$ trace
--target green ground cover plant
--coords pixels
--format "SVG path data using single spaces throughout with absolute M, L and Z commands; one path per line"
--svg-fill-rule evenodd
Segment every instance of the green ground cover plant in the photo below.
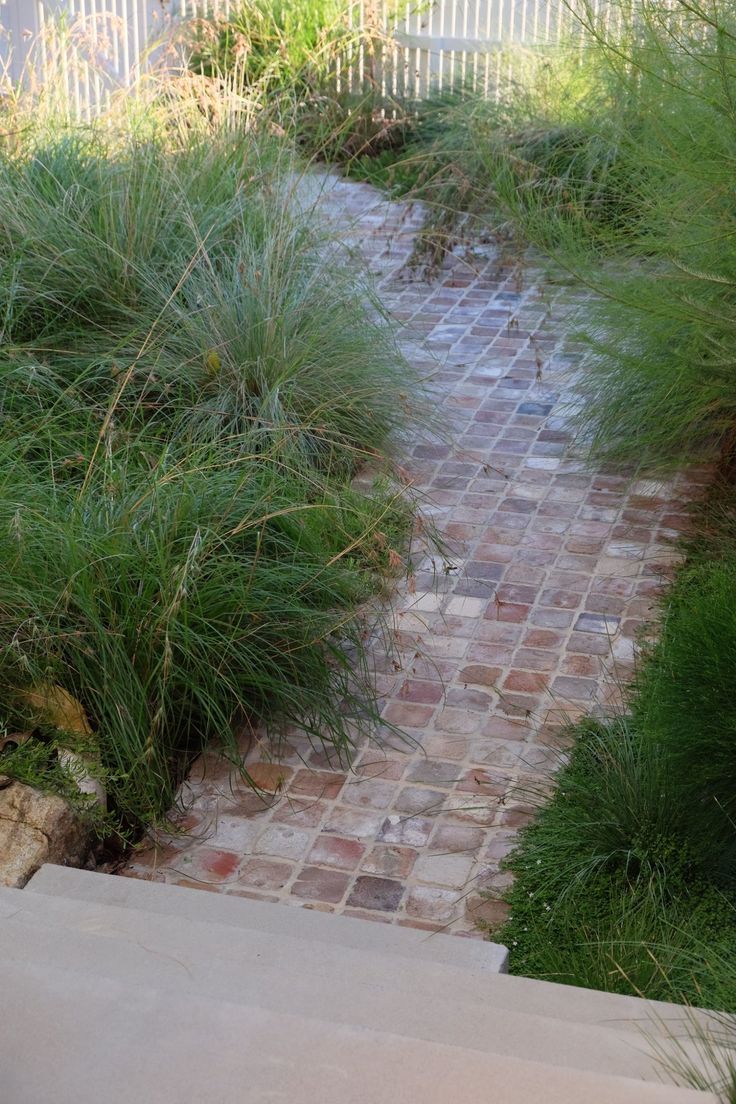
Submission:
M 165 818 L 188 761 L 211 743 L 234 755 L 237 730 L 263 724 L 275 742 L 290 724 L 346 756 L 356 735 L 375 729 L 377 706 L 366 655 L 366 638 L 381 622 L 371 603 L 402 559 L 413 506 L 393 467 L 404 428 L 421 415 L 419 392 L 366 278 L 298 197 L 299 173 L 285 143 L 254 125 L 247 98 L 204 77 L 184 74 L 138 90 L 95 123 L 70 129 L 21 98 L 7 107 L 15 124 L 0 154 L 0 538 L 4 568 L 0 589 L 0 715 L 8 732 L 44 728 L 27 697 L 34 688 L 59 687 L 83 709 L 112 809 L 107 828 L 124 836 Z M 25 744 L 2 767 L 27 779 L 33 765 Z M 354 485 L 354 474 L 368 463 L 374 476 Z M 48 763 L 39 776 L 47 783 L 54 773 Z
M 707 817 L 700 819 L 700 807 L 715 800 L 703 786 L 686 784 L 663 746 L 628 718 L 604 723 L 585 722 L 577 732 L 569 763 L 559 771 L 552 800 L 540 807 L 534 823 L 522 833 L 517 851 L 508 862 L 517 879 L 509 895 L 510 918 L 497 935 L 511 948 L 511 971 L 545 980 L 733 1011 L 736 1000 L 736 894 L 732 869 L 726 871 L 723 853 L 708 846 Z
M 736 504 L 732 485 L 718 484 L 697 513 L 695 535 L 688 543 L 686 560 L 663 599 L 660 638 L 645 649 L 622 710 L 615 718 L 587 718 L 572 731 L 572 749 L 557 775 L 551 800 L 539 793 L 539 811 L 507 861 L 516 878 L 509 893 L 510 917 L 496 936 L 511 947 L 511 971 L 543 979 L 734 1012 L 736 1006 L 736 820 L 733 813 L 733 675 L 736 638 Z M 673 1047 L 663 1056 L 682 1076 L 705 1087 L 705 1061 L 697 1071 Z M 732 1026 L 724 1022 L 718 1041 L 721 1090 L 730 1083 L 723 1056 L 733 1049 Z M 706 1050 L 714 1041 L 702 1038 Z

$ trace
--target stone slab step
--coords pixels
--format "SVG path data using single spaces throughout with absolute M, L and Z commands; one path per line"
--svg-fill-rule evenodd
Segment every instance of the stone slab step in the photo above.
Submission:
M 3 996 L 3 1028 L 0 1035 L 3 1104 L 99 1104 L 190 1104 L 267 1104 L 278 1101 L 300 1104 L 443 1104 L 456 1101 L 483 1101 L 487 1104 L 676 1104 L 718 1104 L 713 1095 L 567 1069 L 395 1035 L 389 1032 L 324 1021 L 318 1004 L 310 1016 L 271 1010 L 194 993 L 186 997 L 159 988 L 150 980 L 127 977 L 122 966 L 117 977 L 105 977 L 79 968 L 85 943 L 91 955 L 98 940 L 88 934 L 74 950 L 74 966 L 67 961 L 69 933 L 58 929 L 37 959 L 14 960 L 6 928 L 0 958 L 0 986 Z M 35 932 L 25 936 L 25 947 L 32 949 Z M 23 924 L 15 925 L 17 938 L 23 942 Z
M 497 971 L 506 964 L 506 949 L 493 943 L 367 921 L 278 904 L 47 864 L 29 882 L 25 890 L 152 913 L 177 916 L 250 930 L 266 930 L 284 936 L 360 950 L 368 950 L 467 969 L 477 979 L 468 983 L 485 1004 L 544 1017 L 635 1032 L 639 1040 L 661 1035 L 688 1036 L 695 1018 L 707 1023 L 707 1014 L 667 1003 L 643 1001 L 638 998 L 537 981 L 519 977 L 497 976 Z M 492 980 L 477 975 L 495 973 Z
M 27 882 L 26 891 L 142 910 L 161 915 L 186 915 L 189 919 L 213 922 L 248 929 L 266 929 L 290 936 L 338 945 L 449 965 L 475 972 L 498 972 L 506 969 L 508 952 L 505 947 L 488 941 L 463 938 L 324 913 L 307 908 L 293 908 L 282 905 L 124 877 L 118 877 L 70 867 L 46 864 Z
M 33 964 L 42 955 L 51 962 L 57 946 L 63 942 L 66 965 L 80 973 L 111 979 L 122 976 L 187 999 L 195 994 L 261 1008 L 265 1011 L 317 1016 L 330 1022 L 369 1030 L 378 1026 L 394 1034 L 547 1063 L 551 1065 L 654 1081 L 662 1079 L 662 1069 L 643 1034 L 533 1014 L 487 1000 L 489 988 L 498 975 L 472 973 L 447 965 L 380 954 L 254 928 L 240 930 L 230 925 L 191 920 L 182 914 L 157 915 L 133 909 L 0 888 L 0 954 L 7 958 L 6 941 L 12 942 L 12 960 Z

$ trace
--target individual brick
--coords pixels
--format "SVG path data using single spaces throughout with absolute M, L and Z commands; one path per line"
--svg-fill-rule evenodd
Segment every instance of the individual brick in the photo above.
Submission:
M 366 808 L 385 809 L 391 804 L 397 793 L 397 786 L 395 782 L 382 780 L 382 778 L 358 777 L 354 780 L 350 780 L 343 789 L 341 797 L 345 804 Z
M 272 814 L 271 821 L 283 823 L 293 827 L 312 828 L 319 826 L 327 813 L 328 805 L 322 802 L 310 799 L 292 799 L 290 795 L 286 795 L 279 803 Z
M 365 851 L 365 847 L 356 839 L 345 838 L 323 834 L 317 837 L 305 860 L 312 865 L 322 865 L 344 870 L 352 870 L 356 868 Z
M 338 796 L 347 776 L 343 773 L 333 773 L 321 771 L 302 769 L 295 774 L 288 788 L 291 797 L 312 797 L 318 799 L 331 800 Z
M 480 664 L 469 664 L 461 669 L 459 673 L 459 678 L 463 683 L 494 687 L 497 684 L 501 676 L 501 667 L 495 667 L 487 666 Z
M 482 846 L 487 833 L 481 828 L 440 823 L 432 834 L 429 845 L 430 852 L 467 852 L 471 854 L 476 854 Z
M 551 671 L 558 665 L 559 655 L 556 651 L 530 648 L 520 648 L 514 655 L 514 666 L 527 671 Z
M 257 789 L 271 793 L 281 792 L 287 785 L 294 772 L 292 768 L 283 764 L 270 762 L 257 762 L 248 765 L 247 769 L 249 778 Z
M 419 759 L 409 767 L 406 773 L 407 781 L 423 783 L 437 787 L 450 787 L 458 780 L 458 769 L 456 763 L 424 759 Z
M 542 692 L 546 687 L 548 683 L 546 675 L 537 671 L 517 670 L 512 670 L 505 679 L 503 683 L 503 687 L 504 691 L 509 691 L 534 694 Z
M 336 904 L 341 901 L 344 896 L 350 881 L 350 875 L 341 871 L 311 866 L 304 866 L 292 887 L 291 891 L 293 895 L 312 901 Z
M 347 904 L 356 908 L 389 912 L 396 912 L 400 904 L 405 891 L 405 886 L 403 882 L 389 878 L 366 875 L 360 875 L 356 880 L 348 898 Z
M 399 727 L 414 727 L 421 728 L 428 724 L 434 712 L 433 706 L 406 702 L 393 702 L 388 705 L 383 712 L 385 720 Z
M 406 787 L 400 791 L 394 803 L 394 809 L 398 812 L 409 816 L 424 815 L 433 816 L 441 811 L 447 796 L 447 792 L 416 787 Z
M 466 709 L 486 713 L 493 705 L 495 695 L 473 687 L 452 687 L 447 690 L 446 700 L 449 707 Z
M 375 837 L 385 818 L 385 812 L 380 810 L 357 809 L 336 805 L 329 810 L 323 826 L 328 833 L 362 839 Z
M 287 884 L 295 869 L 294 863 L 278 861 L 257 857 L 248 860 L 242 864 L 238 873 L 238 886 L 264 890 L 280 890 Z
M 466 912 L 469 919 L 475 924 L 487 925 L 491 931 L 503 924 L 508 917 L 510 910 L 510 906 L 502 900 L 478 895 L 473 895 L 466 900 Z
M 393 879 L 406 879 L 410 874 L 419 852 L 412 848 L 386 844 L 377 844 L 364 856 L 359 868 L 366 873 Z
M 578 617 L 574 625 L 575 632 L 580 632 L 600 634 L 611 636 L 618 630 L 620 623 L 620 618 L 600 615 L 589 613 L 582 613 Z
M 384 822 L 378 835 L 379 841 L 387 843 L 395 843 L 417 848 L 425 845 L 430 835 L 433 826 L 431 820 L 425 817 L 415 816 L 404 817 L 391 814 Z
M 310 835 L 304 831 L 287 824 L 273 823 L 266 827 L 259 837 L 254 848 L 255 854 L 262 854 L 289 859 L 300 859 L 306 854 L 310 841 Z
M 474 857 L 458 853 L 456 854 L 441 854 L 423 855 L 419 857 L 414 866 L 414 875 L 419 882 L 429 883 L 461 889 L 465 887 L 470 879 L 474 864 Z
M 456 889 L 443 888 L 438 886 L 416 885 L 411 888 L 408 895 L 406 906 L 407 916 L 418 919 L 445 924 L 461 914 L 463 909 L 461 898 Z
M 405 681 L 400 688 L 398 697 L 403 701 L 426 704 L 435 704 L 441 701 L 444 695 L 443 686 L 437 682 L 409 679 Z
M 591 678 L 587 678 L 564 676 L 559 676 L 552 681 L 552 690 L 554 694 L 574 700 L 590 701 L 595 697 L 598 686 L 597 682 Z
M 201 881 L 205 883 L 224 883 L 234 881 L 243 855 L 233 852 L 199 846 L 192 848 L 189 854 L 184 855 L 176 863 L 176 871 L 193 881 Z

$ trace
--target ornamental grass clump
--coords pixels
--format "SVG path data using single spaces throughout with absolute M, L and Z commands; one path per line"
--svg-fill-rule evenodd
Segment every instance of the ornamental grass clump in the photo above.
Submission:
M 213 113 L 202 110 L 212 86 L 205 78 L 184 74 L 142 89 L 95 124 L 54 128 L 45 114 L 35 131 L 26 105 L 27 128 L 0 151 L 0 466 L 0 716 L 9 732 L 35 724 L 27 705 L 37 688 L 57 688 L 78 703 L 88 723 L 110 799 L 112 829 L 125 836 L 164 818 L 191 757 L 212 744 L 235 756 L 236 731 L 258 727 L 277 744 L 290 725 L 347 758 L 356 736 L 376 730 L 378 707 L 367 656 L 367 638 L 383 624 L 374 602 L 402 558 L 410 527 L 411 499 L 393 465 L 405 429 L 420 416 L 419 388 L 359 264 L 331 238 L 301 194 L 293 157 L 278 140 L 249 121 L 239 92 Z M 373 475 L 354 485 L 354 474 L 369 461 Z M 31 759 L 17 760 L 25 779 Z
M 578 730 L 570 761 L 558 773 L 554 795 L 540 807 L 534 823 L 524 830 L 507 866 L 516 876 L 509 894 L 510 918 L 495 936 L 511 948 L 511 972 L 555 982 L 733 1011 L 736 1006 L 736 988 L 727 982 L 736 969 L 736 871 L 724 863 L 727 855 L 708 835 L 709 823 L 697 803 L 716 799 L 683 774 L 657 736 L 627 718 L 605 723 L 585 722 Z
M 734 213 L 731 193 L 734 155 L 734 81 L 736 77 L 736 23 L 731 5 L 711 0 L 701 4 L 644 4 L 640 23 L 631 25 L 622 60 L 616 66 L 621 102 L 630 106 L 624 117 L 636 117 L 636 127 L 627 126 L 624 138 L 641 166 L 636 198 L 641 212 L 636 225 L 614 235 L 617 258 L 608 266 L 593 265 L 572 242 L 567 251 L 570 266 L 601 295 L 585 333 L 590 349 L 585 377 L 586 405 L 580 420 L 581 435 L 596 456 L 622 464 L 663 471 L 690 462 L 716 462 L 725 478 L 733 478 L 736 409 L 729 353 L 736 324 L 734 289 Z M 613 55 L 617 44 L 603 37 L 599 48 L 606 59 Z
M 358 159 L 372 160 L 402 150 L 413 133 L 417 106 L 386 90 L 385 58 L 393 54 L 393 37 L 386 28 L 392 22 L 396 27 L 408 10 L 406 0 L 398 0 L 380 12 L 367 10 L 362 14 L 350 0 L 239 0 L 224 16 L 216 12 L 184 23 L 181 33 L 190 68 L 195 72 L 226 79 L 245 92 L 277 129 L 283 130 L 306 157 L 348 166 Z
M 335 83 L 337 65 L 364 48 L 370 36 L 354 19 L 351 5 L 343 0 L 239 0 L 226 16 L 194 20 L 186 31 L 191 47 L 191 67 L 210 76 L 232 73 L 239 83 L 272 95 L 295 93 L 303 96 Z
M 693 516 L 694 534 L 673 585 L 663 596 L 659 640 L 643 646 L 621 717 L 587 719 L 574 730 L 573 750 L 557 776 L 553 797 L 522 836 L 507 865 L 517 878 L 508 896 L 512 912 L 499 937 L 510 944 L 512 971 L 551 980 L 736 1012 L 736 808 L 734 804 L 734 669 L 736 586 L 733 494 L 736 412 L 731 356 L 734 333 L 734 96 L 736 28 L 732 7 L 717 0 L 696 4 L 650 0 L 603 23 L 583 8 L 582 15 L 596 63 L 615 96 L 619 168 L 631 179 L 632 215 L 607 221 L 591 235 L 571 213 L 565 198 L 541 188 L 499 191 L 504 209 L 517 228 L 596 293 L 586 304 L 582 327 L 588 350 L 578 380 L 584 399 L 576 406 L 579 440 L 591 458 L 625 469 L 659 472 L 707 461 L 721 478 Z M 679 1064 L 691 1083 L 733 1095 L 733 1064 L 727 1053 L 722 1077 L 713 1076 L 714 1050 L 696 1071 Z M 724 1020 L 727 1048 L 733 1049 L 733 1022 Z
M 275 153 L 257 139 L 227 134 L 170 152 L 155 140 L 112 149 L 75 135 L 3 163 L 0 172 L 2 333 L 7 359 L 36 359 L 45 379 L 86 405 L 106 407 L 115 395 L 116 416 L 168 435 L 185 433 L 196 439 L 257 434 L 268 448 L 278 437 L 318 465 L 353 467 L 360 457 L 383 449 L 408 416 L 407 368 L 363 272 L 327 237 L 309 211 L 297 215 L 286 166 L 274 164 Z
M 358 496 L 297 473 L 271 456 L 239 454 L 219 447 L 178 457 L 172 449 L 158 452 L 151 470 L 112 440 L 109 453 L 82 489 L 77 479 L 40 478 L 37 464 L 32 470 L 4 456 L 0 478 L 0 543 L 5 568 L 0 586 L 0 662 L 3 712 L 12 720 L 23 721 L 23 689 L 42 683 L 60 685 L 81 702 L 97 738 L 108 789 L 123 827 L 158 821 L 172 805 L 175 786 L 190 758 L 212 741 L 235 753 L 234 729 L 264 723 L 276 740 L 283 724 L 299 724 L 314 741 L 347 756 L 352 731 L 361 731 L 377 717 L 358 609 L 375 591 L 387 534 L 402 516 L 390 503 Z

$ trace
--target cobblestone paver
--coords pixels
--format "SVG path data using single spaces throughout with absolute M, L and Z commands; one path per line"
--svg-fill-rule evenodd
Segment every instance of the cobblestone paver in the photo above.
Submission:
M 498 866 L 530 814 L 529 791 L 539 791 L 560 759 L 560 723 L 611 697 L 630 670 L 637 636 L 651 617 L 658 590 L 676 556 L 670 543 L 686 525 L 686 503 L 696 492 L 697 474 L 666 486 L 590 472 L 570 456 L 559 399 L 577 352 L 565 337 L 567 302 L 493 256 L 452 259 L 435 282 L 407 279 L 404 269 L 420 212 L 381 200 L 368 186 L 335 183 L 323 203 L 368 258 L 386 305 L 405 328 L 407 353 L 430 375 L 450 436 L 447 444 L 416 443 L 408 466 L 449 549 L 445 559 L 425 559 L 397 602 L 397 656 L 376 651 L 375 664 L 386 720 L 404 729 L 415 743 L 361 746 L 351 771 L 342 769 L 296 734 L 273 764 L 265 746 L 250 753 L 251 770 L 264 792 L 257 795 L 213 756 L 199 762 L 183 791 L 189 835 L 168 837 L 135 854 L 123 873 L 423 928 L 471 934 L 479 920 L 494 922 L 503 916 L 502 902 L 487 898 L 507 883 Z

